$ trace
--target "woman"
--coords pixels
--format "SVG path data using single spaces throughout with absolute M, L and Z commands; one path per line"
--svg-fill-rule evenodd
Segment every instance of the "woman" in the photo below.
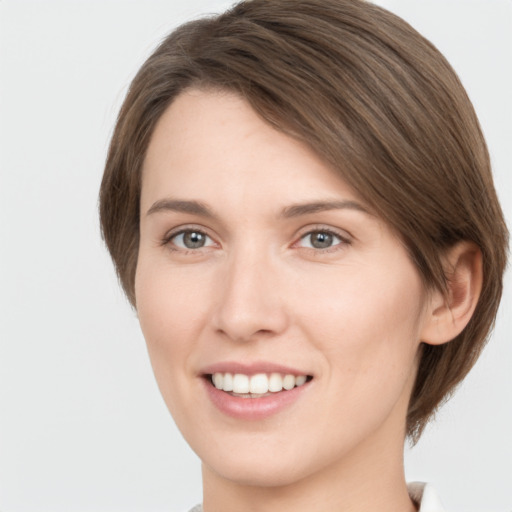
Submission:
M 203 511 L 258 510 L 440 510 L 430 487 L 406 486 L 403 468 L 404 438 L 417 440 L 434 411 L 474 365 L 493 323 L 500 300 L 508 234 L 493 186 L 487 150 L 473 108 L 453 70 L 435 48 L 399 18 L 371 4 L 355 0 L 256 0 L 240 3 L 222 15 L 186 24 L 169 36 L 139 70 L 122 107 L 109 152 L 100 197 L 102 230 L 125 291 L 138 314 L 160 390 L 181 432 L 203 462 Z

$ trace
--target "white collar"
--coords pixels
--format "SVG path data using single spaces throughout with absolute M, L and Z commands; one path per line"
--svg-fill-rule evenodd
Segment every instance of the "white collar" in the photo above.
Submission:
M 418 512 L 446 512 L 435 490 L 432 485 L 420 482 L 413 482 L 408 484 L 408 491 L 410 496 L 420 507 Z

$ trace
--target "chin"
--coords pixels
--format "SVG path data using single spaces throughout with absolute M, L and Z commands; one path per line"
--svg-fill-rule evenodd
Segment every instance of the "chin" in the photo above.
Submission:
M 340 455 L 339 450 L 333 450 L 332 446 L 327 450 L 318 450 L 316 436 L 308 440 L 304 432 L 289 432 L 285 435 L 278 431 L 270 432 L 260 432 L 256 430 L 251 433 L 246 432 L 242 435 L 232 432 L 226 436 L 216 436 L 214 431 L 209 433 L 213 436 L 208 439 L 203 438 L 188 439 L 189 443 L 202 461 L 207 470 L 224 479 L 240 485 L 258 487 L 284 487 L 292 485 L 316 473 L 320 473 L 332 465 Z M 293 434 L 300 434 L 299 438 Z
M 276 456 L 267 456 L 264 461 L 251 459 L 250 457 L 236 458 L 224 458 L 224 460 L 216 459 L 211 465 L 205 459 L 203 463 L 208 467 L 208 469 L 223 478 L 239 485 L 264 488 L 267 487 L 285 487 L 293 484 L 308 476 L 311 471 L 306 465 L 299 467 L 295 464 L 283 463 L 277 460 L 282 455 Z

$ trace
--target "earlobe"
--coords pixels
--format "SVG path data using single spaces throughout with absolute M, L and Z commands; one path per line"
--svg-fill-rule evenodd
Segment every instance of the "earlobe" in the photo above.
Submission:
M 483 281 L 482 256 L 480 249 L 472 242 L 463 241 L 450 248 L 443 259 L 447 281 L 447 293 L 437 290 L 432 292 L 426 320 L 422 334 L 422 342 L 433 345 L 439 345 L 450 341 L 460 334 L 467 325 L 473 314 L 479 299 Z

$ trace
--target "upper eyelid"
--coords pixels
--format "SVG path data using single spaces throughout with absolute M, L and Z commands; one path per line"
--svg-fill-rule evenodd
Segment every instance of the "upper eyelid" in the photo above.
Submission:
M 192 231 L 196 231 L 204 234 L 211 237 L 210 230 L 204 226 L 193 224 L 185 224 L 183 225 L 177 226 L 170 229 L 165 232 L 164 237 L 170 237 L 175 236 L 182 233 Z
M 216 243 L 218 243 L 215 237 L 210 234 L 208 229 L 202 226 L 192 225 L 183 225 L 171 229 L 166 232 L 161 239 L 161 244 L 164 245 L 170 243 L 173 238 L 181 234 L 188 232 L 197 232 L 202 234 L 206 236 Z
M 296 235 L 297 241 L 301 239 L 309 234 L 317 232 L 326 232 L 334 235 L 345 241 L 350 241 L 356 238 L 347 230 L 326 225 L 310 225 L 300 229 Z

